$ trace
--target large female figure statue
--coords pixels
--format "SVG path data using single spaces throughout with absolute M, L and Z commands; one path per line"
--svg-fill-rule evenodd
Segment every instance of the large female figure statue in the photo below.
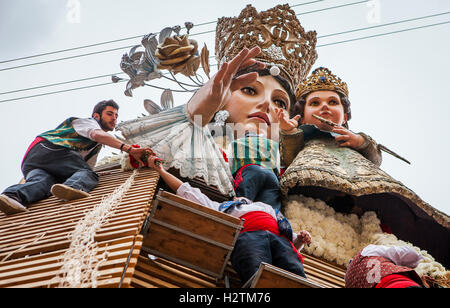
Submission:
M 216 38 L 216 57 L 220 66 L 219 71 L 197 91 L 188 103 L 160 113 L 120 124 L 119 128 L 128 142 L 150 147 L 163 161 L 165 169 L 177 170 L 181 177 L 201 180 L 230 198 L 234 193 L 233 185 L 234 177 L 229 164 L 233 159 L 233 153 L 227 148 L 233 140 L 248 132 L 256 133 L 274 141 L 278 141 L 280 124 L 293 123 L 300 118 L 300 124 L 309 124 L 281 134 L 280 140 L 282 152 L 281 161 L 288 168 L 280 179 L 281 189 L 287 199 L 285 213 L 292 223 L 297 221 L 298 230 L 314 220 L 309 218 L 311 200 L 302 196 L 310 196 L 324 201 L 321 206 L 330 208 L 328 212 L 350 221 L 358 220 L 359 225 L 344 234 L 330 234 L 312 233 L 313 239 L 339 246 L 343 237 L 351 237 L 353 250 L 359 247 L 356 239 L 364 230 L 364 212 L 375 212 L 383 224 L 388 226 L 398 237 L 428 250 L 441 262 L 448 263 L 449 222 L 448 217 L 436 211 L 403 185 L 378 168 L 381 162 L 380 146 L 368 136 L 349 132 L 347 122 L 351 117 L 347 88 L 342 81 L 325 69 L 320 69 L 304 82 L 317 57 L 315 32 L 305 32 L 294 12 L 286 5 L 280 5 L 272 9 L 259 13 L 252 7 L 248 5 L 237 18 L 222 18 L 218 20 Z M 313 117 L 312 98 L 327 99 L 320 96 L 323 90 L 334 92 L 343 115 L 336 123 L 338 127 L 330 134 L 331 129 Z M 327 255 L 319 251 L 322 247 L 316 247 L 310 252 L 344 265 L 350 257 L 338 258 L 339 250 L 334 249 Z M 283 120 L 291 109 L 294 121 Z M 234 129 L 225 129 L 223 124 L 231 125 Z M 316 220 L 312 225 L 320 225 L 322 221 Z M 319 111 L 318 116 L 328 117 Z M 353 211 L 360 216 L 354 214 L 344 218 Z M 294 89 L 298 89 L 297 98 Z
M 217 23 L 216 54 L 220 67 L 219 72 L 197 91 L 188 103 L 155 115 L 122 123 L 118 128 L 129 142 L 151 147 L 156 154 L 163 159 L 165 169 L 177 169 L 183 178 L 200 178 L 208 185 L 214 186 L 224 195 L 234 195 L 233 176 L 227 161 L 233 158 L 227 148 L 232 139 L 248 132 L 260 134 L 277 142 L 279 133 L 276 108 L 284 109 L 286 114 L 295 102 L 295 89 L 301 80 L 306 77 L 317 56 L 315 49 L 316 32 L 305 32 L 289 5 L 280 5 L 260 14 L 251 6 L 247 6 L 237 18 L 221 18 Z M 218 121 L 218 111 L 226 111 L 228 116 L 225 121 Z M 215 141 L 218 137 L 226 141 L 219 146 Z M 229 124 L 227 128 L 221 127 L 218 122 Z

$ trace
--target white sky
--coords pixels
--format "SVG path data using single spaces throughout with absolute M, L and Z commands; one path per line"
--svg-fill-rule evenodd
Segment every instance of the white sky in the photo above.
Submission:
M 450 149 L 447 127 L 450 111 L 447 94 L 450 64 L 450 23 L 433 27 L 317 48 L 319 57 L 314 67 L 326 66 L 348 83 L 353 117 L 349 124 L 352 130 L 365 132 L 377 141 L 410 160 L 411 166 L 384 153 L 382 169 L 406 185 L 434 207 L 450 215 L 450 162 L 448 158 Z M 265 0 L 190 1 L 180 0 L 157 1 L 147 0 L 114 1 L 106 0 L 0 0 L 0 62 L 12 59 L 156 32 L 167 26 L 183 25 L 186 20 L 197 24 L 214 21 L 223 16 L 237 16 L 247 3 L 251 3 L 260 11 L 284 2 Z M 1 101 L 27 96 L 109 82 L 110 76 L 97 79 L 40 89 L 0 95 L 0 191 L 21 180 L 20 164 L 23 154 L 36 135 L 53 128 L 70 116 L 89 117 L 95 103 L 104 99 L 115 99 L 120 105 L 120 120 L 128 120 L 144 113 L 143 100 L 148 97 L 158 103 L 161 92 L 148 87 L 135 89 L 133 99 L 122 94 L 126 87 L 123 83 L 8 102 Z M 140 38 L 120 42 L 30 59 L 0 64 L 0 93 L 121 72 L 119 65 L 122 56 L 129 48 L 57 62 L 1 71 L 6 68 L 110 49 L 140 44 Z M 450 12 L 450 0 L 379 0 L 379 13 L 365 3 L 324 11 L 300 15 L 299 19 L 306 30 L 316 30 L 319 36 L 441 13 Z M 318 39 L 319 45 L 449 21 L 450 13 L 435 17 Z M 358 0 L 325 0 L 320 2 L 294 7 L 297 14 L 354 2 Z M 214 51 L 214 32 L 193 37 L 201 46 L 206 43 L 212 55 Z M 193 28 L 192 34 L 216 29 L 214 23 Z M 175 105 L 183 104 L 189 96 L 175 95 Z M 291 6 L 313 0 L 291 0 Z M 111 150 L 103 150 L 102 156 L 110 154 Z

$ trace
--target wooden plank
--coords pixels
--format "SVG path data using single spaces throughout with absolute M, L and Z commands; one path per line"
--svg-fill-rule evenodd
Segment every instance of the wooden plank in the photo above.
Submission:
M 154 211 L 152 218 L 162 221 L 168 224 L 173 225 L 192 233 L 206 237 L 214 241 L 229 245 L 233 243 L 237 229 L 223 224 L 212 221 L 208 218 L 197 213 L 194 213 L 165 202 L 159 200 L 157 208 Z M 237 219 L 233 222 L 239 224 L 241 220 Z M 206 208 L 199 208 L 203 211 Z M 218 217 L 215 214 L 214 217 Z
M 312 267 L 308 265 L 304 264 L 305 271 L 307 275 L 311 275 L 319 278 L 322 280 L 327 281 L 335 285 L 339 285 L 343 286 L 345 285 L 345 281 L 341 278 L 333 275 L 321 270 L 322 269 Z
M 15 271 L 10 271 L 2 275 L 0 281 L 0 287 L 16 287 L 20 286 L 33 287 L 44 287 L 57 284 L 55 281 L 55 277 L 57 277 L 61 271 L 61 258 L 58 262 L 54 262 L 44 265 L 23 269 L 19 269 Z M 100 275 L 98 279 L 100 285 L 104 286 L 105 284 L 102 280 L 106 279 L 110 280 L 111 277 L 118 276 L 124 271 L 124 267 L 128 260 L 133 241 L 131 241 L 119 251 L 113 252 L 111 251 L 112 247 L 105 246 L 103 250 L 99 250 L 98 254 L 102 254 L 105 249 L 108 251 L 108 260 L 100 266 L 99 271 Z M 142 236 L 139 236 L 132 253 L 125 276 L 130 279 L 125 280 L 125 287 L 129 286 L 136 265 L 140 250 Z M 110 282 L 105 283 L 110 285 Z
M 54 279 L 60 274 L 60 271 L 55 271 L 51 272 L 46 272 L 44 273 L 26 276 L 22 276 L 20 281 L 18 280 L 14 280 L 5 282 L 1 281 L 0 286 L 4 288 L 37 288 L 58 287 L 59 282 Z M 98 283 L 99 287 L 117 287 L 120 282 L 122 271 L 122 269 L 116 269 L 110 269 L 100 272 L 100 276 L 98 278 Z
M 114 189 L 120 184 L 123 184 L 124 180 L 128 179 L 131 174 L 130 172 L 124 176 L 119 179 L 118 178 L 116 183 L 112 182 L 112 180 L 107 180 L 108 184 L 104 186 L 101 182 L 93 191 L 89 192 L 93 197 L 73 201 L 70 203 L 75 203 L 81 200 L 88 200 L 94 198 L 101 198 L 104 194 L 109 193 Z M 135 192 L 139 190 L 143 193 L 145 193 L 141 188 L 146 188 L 147 192 L 151 193 L 151 189 L 147 189 L 147 188 L 156 187 L 159 176 L 155 176 L 154 179 L 140 179 L 139 174 L 135 179 L 133 186 L 130 191 L 136 190 Z M 42 207 L 58 204 L 62 205 L 68 202 L 60 201 L 53 197 L 49 197 L 51 198 L 46 199 L 35 204 L 37 206 L 44 206 Z M 32 210 L 36 207 L 32 205 L 31 210 Z
M 166 192 L 162 192 L 162 197 L 164 197 L 170 200 L 184 204 L 194 209 L 196 209 L 211 215 L 227 221 L 236 225 L 240 225 L 240 219 L 230 215 L 211 209 L 194 202 L 191 201 L 180 197 L 176 195 Z
M 62 264 L 61 263 L 62 259 L 59 259 L 59 262 L 54 262 L 49 264 L 37 266 L 30 268 L 23 269 L 12 271 L 6 273 L 0 274 L 0 286 L 5 282 L 10 279 L 19 280 L 26 275 L 38 274 L 43 273 L 55 271 L 61 268 Z M 120 252 L 112 253 L 116 256 L 114 258 L 110 258 L 104 263 L 102 265 L 100 269 L 117 268 L 121 266 L 126 263 L 129 254 L 129 250 L 123 250 Z
M 177 269 L 174 264 L 168 265 L 161 264 L 159 259 L 155 261 L 152 261 L 147 258 L 140 256 L 136 268 L 136 270 L 156 277 L 183 288 L 212 288 L 216 287 L 213 282 L 209 281 L 210 277 L 204 276 L 192 275 L 192 271 L 188 270 L 187 268 L 181 269 Z M 203 279 L 198 277 L 205 277 Z
M 137 272 L 135 276 L 133 276 L 131 284 L 132 287 L 137 288 L 147 288 L 149 289 L 158 288 L 158 287 L 152 284 L 148 283 L 145 281 L 141 280 L 137 278 L 139 276 L 139 272 Z
M 45 212 L 29 212 L 18 214 L 22 216 L 17 216 L 10 219 L 14 219 L 14 225 L 18 225 L 22 228 L 24 223 L 34 224 L 35 223 L 50 220 L 54 217 L 64 217 L 72 214 L 84 217 L 86 211 L 92 210 L 96 204 L 102 200 L 100 199 L 96 200 L 86 200 L 82 205 L 70 204 L 58 208 L 53 207 L 51 211 Z M 122 200 L 120 208 L 121 209 L 137 207 L 141 208 L 145 208 L 149 207 L 148 201 L 149 201 L 148 196 L 141 197 L 132 199 L 130 198 Z M 11 226 L 6 219 L 2 223 L 4 224 L 4 228 L 10 228 Z
M 60 258 L 64 254 L 66 250 L 62 250 L 60 251 L 50 252 L 28 257 L 24 259 L 17 259 L 6 261 L 0 264 L 0 273 L 9 270 L 30 266 L 34 266 L 36 264 L 40 264 L 40 262 L 45 262 L 49 259 L 51 263 L 54 258 Z M 130 243 L 136 238 L 133 236 L 126 237 L 97 243 L 98 244 L 99 252 L 103 252 L 107 249 L 111 252 L 120 251 L 125 247 L 129 247 Z
M 251 288 L 321 288 L 324 287 L 320 285 L 302 277 L 289 272 L 266 263 L 262 263 L 256 274 L 254 279 L 251 284 Z
M 62 255 L 60 251 L 54 256 L 32 262 L 22 263 L 16 264 L 16 266 L 2 267 L 0 274 L 0 280 L 8 277 L 12 277 L 20 273 L 25 273 L 41 272 L 44 270 L 57 266 L 56 264 L 60 263 L 62 260 Z M 108 261 L 116 260 L 125 256 L 128 257 L 128 249 L 130 244 L 128 244 L 127 247 L 121 247 L 121 250 L 117 251 L 112 251 L 111 248 L 108 248 Z M 99 249 L 99 254 L 103 253 L 106 249 Z
M 29 212 L 12 216 L 0 216 L 0 260 L 9 255 L 9 260 L 0 263 L 0 285 L 10 287 L 39 287 L 58 286 L 54 278 L 61 272 L 61 264 L 64 254 L 70 245 L 67 235 L 74 230 L 77 223 L 107 194 L 112 193 L 115 188 L 129 178 L 131 174 L 120 172 L 107 179 L 101 177 L 101 184 L 92 192 L 91 197 L 71 202 L 62 202 L 52 197 L 37 203 L 31 207 Z M 142 237 L 139 232 L 151 207 L 151 200 L 157 185 L 158 175 L 152 171 L 139 172 L 131 188 L 124 195 L 121 202 L 107 221 L 98 231 L 95 238 L 99 246 L 98 254 L 108 251 L 107 259 L 100 268 L 99 287 L 117 287 L 121 283 L 123 287 L 130 287 L 142 244 Z
M 22 275 L 8 279 L 4 279 L 0 280 L 0 287 L 9 287 L 18 286 L 23 284 L 38 283 L 42 286 L 58 284 L 55 279 L 62 274 L 60 269 L 61 265 L 59 263 L 58 266 L 48 267 L 47 270 L 36 273 L 22 273 Z M 123 265 L 126 261 L 126 257 L 121 260 L 115 260 L 105 263 L 105 266 L 101 266 L 99 269 L 99 274 L 98 281 L 109 279 L 113 277 L 121 276 L 123 272 L 123 266 L 113 266 L 118 262 Z
M 155 264 L 159 267 L 161 267 L 168 271 L 172 271 L 176 273 L 183 273 L 189 276 L 189 277 L 193 277 L 197 279 L 197 281 L 204 281 L 207 283 L 214 285 L 216 282 L 216 278 L 213 277 L 192 269 L 162 258 L 158 258 L 155 260 L 151 262 Z M 147 260 L 147 263 L 151 261 L 146 257 L 145 256 L 145 260 Z M 146 252 L 141 252 L 141 258 L 143 253 L 145 253 Z M 142 259 L 140 259 L 140 262 L 142 262 Z
M 136 271 L 135 273 L 135 277 L 156 288 L 178 288 L 180 287 L 175 284 L 173 284 L 164 280 L 148 274 L 144 273 L 140 271 Z
M 313 282 L 317 283 L 325 287 L 326 288 L 342 288 L 334 284 L 333 284 L 321 279 L 307 274 L 308 280 L 309 280 Z
M 6 256 L 10 255 L 8 259 L 18 258 L 39 253 L 47 252 L 64 249 L 69 247 L 70 243 L 67 237 L 67 234 L 58 234 L 53 236 L 45 236 L 36 243 L 31 240 L 26 243 L 22 243 L 3 248 L 0 252 L 0 260 L 3 260 Z M 139 232 L 139 227 L 134 224 L 106 228 L 102 228 L 95 236 L 95 241 L 103 241 L 133 235 L 137 235 Z
M 228 252 L 226 249 L 204 242 L 195 239 L 182 233 L 174 231 L 158 225 L 152 224 L 149 231 L 150 236 L 147 236 L 144 240 L 144 247 L 157 251 L 159 255 L 172 260 L 178 259 L 212 272 L 218 274 L 220 274 Z M 175 259 L 169 258 L 166 256 L 170 256 Z
M 6 231 L 1 231 L 0 243 L 5 244 L 7 239 L 14 238 L 18 238 L 23 235 L 27 235 L 31 236 L 34 234 L 38 234 L 49 231 L 54 230 L 58 230 L 63 229 L 63 226 L 72 226 L 77 224 L 84 216 L 78 215 L 71 216 L 56 217 L 47 221 L 45 220 L 37 224 L 33 224 L 32 226 L 27 226 L 27 228 L 23 228 L 23 225 L 17 226 L 12 227 Z M 144 216 L 141 209 L 133 209 L 122 212 L 116 211 L 113 215 L 108 221 L 110 223 L 114 223 L 118 221 L 124 220 L 135 219 L 142 219 Z
M 325 260 L 325 259 L 317 257 L 304 253 L 305 260 L 311 261 L 315 263 L 316 264 L 320 264 L 325 267 L 330 268 L 345 274 L 346 270 L 346 267 L 341 265 L 339 265 L 333 262 Z

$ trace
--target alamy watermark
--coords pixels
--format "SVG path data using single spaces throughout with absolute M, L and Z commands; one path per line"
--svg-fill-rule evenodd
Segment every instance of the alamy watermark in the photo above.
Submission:
M 381 5 L 380 0 L 371 0 L 367 2 L 367 6 L 369 9 L 369 10 L 366 17 L 367 17 L 367 22 L 370 24 L 377 24 L 381 22 Z
M 68 0 L 66 4 L 67 12 L 66 17 L 66 21 L 71 24 L 77 24 L 81 23 L 81 5 L 80 0 Z
M 272 123 L 268 125 L 264 123 L 259 123 L 253 126 L 250 131 L 246 124 L 228 122 L 223 125 L 208 125 L 208 130 L 212 137 L 222 137 L 231 142 L 238 139 L 245 138 L 250 133 L 270 139 L 276 142 L 275 146 L 268 148 L 262 147 L 258 147 L 258 151 L 245 151 L 237 153 L 229 153 L 230 157 L 227 158 L 256 158 L 267 159 L 272 157 L 276 157 L 279 150 L 279 123 Z M 194 115 L 194 129 L 204 129 L 202 125 L 202 115 Z M 203 157 L 204 153 L 200 152 L 194 154 L 194 158 L 198 158 Z M 199 136 L 203 136 L 202 134 L 198 134 Z M 201 156 L 197 157 L 197 154 Z
M 371 268 L 369 272 L 367 273 L 366 278 L 367 282 L 371 284 L 374 283 L 379 283 L 381 279 L 381 263 L 379 260 L 375 259 L 370 259 L 367 264 L 367 268 Z

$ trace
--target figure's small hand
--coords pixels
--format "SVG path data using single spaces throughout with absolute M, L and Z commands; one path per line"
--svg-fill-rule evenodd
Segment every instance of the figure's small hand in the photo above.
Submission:
M 279 122 L 280 128 L 284 133 L 292 133 L 297 129 L 301 115 L 297 115 L 291 119 L 290 119 L 288 114 L 285 110 L 280 108 L 276 108 L 276 114 Z
M 340 136 L 335 137 L 335 140 L 339 142 L 341 147 L 349 147 L 357 150 L 358 149 L 364 144 L 364 137 L 358 134 L 356 134 L 345 128 L 340 126 L 336 126 L 331 130 L 335 133 L 339 134 Z

